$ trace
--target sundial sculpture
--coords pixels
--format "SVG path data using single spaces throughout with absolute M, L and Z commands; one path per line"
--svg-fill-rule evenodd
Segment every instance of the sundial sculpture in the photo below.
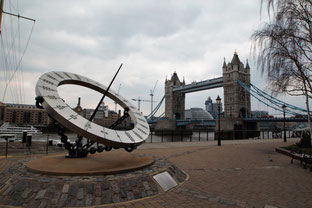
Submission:
M 113 148 L 117 149 L 122 148 L 130 152 L 146 140 L 150 132 L 148 123 L 142 114 L 126 99 L 114 91 L 110 89 L 111 85 L 122 65 L 121 65 L 110 84 L 108 88 L 100 83 L 83 76 L 68 72 L 54 71 L 43 74 L 39 79 L 36 85 L 36 106 L 40 108 L 44 108 L 54 120 L 54 124 L 58 127 L 58 133 L 61 137 L 61 141 L 64 143 L 64 147 L 68 150 L 68 157 L 85 157 L 89 153 L 93 154 L 97 152 L 109 151 Z M 63 99 L 58 95 L 57 87 L 66 84 L 80 85 L 94 90 L 103 94 L 103 97 L 99 104 L 103 101 L 104 97 L 107 96 L 124 108 L 124 115 L 108 128 L 104 127 L 92 122 L 92 120 L 97 110 L 97 108 L 89 120 L 81 116 L 65 103 Z M 134 128 L 130 130 L 114 130 L 114 128 L 129 116 L 134 123 Z M 64 133 L 64 127 L 78 134 L 75 144 L 69 142 L 67 137 Z M 88 139 L 86 143 L 82 143 L 84 137 Z

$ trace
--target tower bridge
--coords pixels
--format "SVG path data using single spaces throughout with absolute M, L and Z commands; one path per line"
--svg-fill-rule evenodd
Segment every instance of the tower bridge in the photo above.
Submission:
M 180 81 L 176 72 L 173 73 L 170 79 L 166 79 L 165 84 L 165 117 L 169 118 L 169 120 L 164 120 L 159 122 L 159 128 L 170 128 L 172 129 L 177 127 L 175 120 L 185 120 L 185 94 L 188 93 L 223 87 L 224 91 L 224 114 L 221 120 L 221 131 L 224 134 L 232 134 L 224 136 L 232 139 L 231 135 L 235 135 L 235 130 L 239 129 L 240 130 L 254 130 L 254 132 L 258 132 L 258 126 L 257 121 L 251 121 L 245 122 L 244 117 L 250 117 L 251 109 L 250 95 L 238 82 L 239 79 L 245 86 L 250 87 L 250 68 L 248 62 L 244 65 L 240 60 L 237 53 L 235 52 L 231 61 L 227 65 L 225 59 L 222 68 L 223 75 L 224 76 L 199 82 L 194 82 L 190 84 L 185 84 L 185 81 Z M 243 135 L 244 138 L 253 137 L 257 135 Z

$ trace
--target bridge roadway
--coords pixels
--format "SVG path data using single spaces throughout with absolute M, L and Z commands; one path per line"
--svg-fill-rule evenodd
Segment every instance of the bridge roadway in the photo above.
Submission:
M 219 77 L 217 78 L 216 78 L 199 82 L 194 82 L 190 84 L 184 85 L 179 87 L 175 87 L 173 88 L 173 92 L 188 93 L 194 92 L 211 89 L 223 87 L 223 77 Z
M 176 120 L 177 126 L 183 126 L 189 124 L 197 124 L 209 126 L 215 126 L 216 122 L 216 120 Z M 244 118 L 244 121 L 247 122 L 283 122 L 285 118 L 281 117 L 272 117 L 270 118 Z M 285 122 L 307 122 L 308 120 L 307 118 L 303 117 L 298 118 L 294 117 L 286 117 L 285 120 Z M 151 124 L 153 123 L 157 123 L 158 120 L 150 120 L 147 122 Z
M 284 120 L 284 118 L 282 117 L 270 117 L 268 118 L 244 118 L 244 121 L 249 122 L 253 122 L 257 121 L 262 122 L 283 122 Z M 293 117 L 285 117 L 285 122 L 308 122 L 308 119 L 305 117 L 297 117 L 299 118 Z
M 181 126 L 189 124 L 198 124 L 211 126 L 215 126 L 216 122 L 216 120 L 177 120 L 177 126 Z M 275 117 L 271 118 L 244 118 L 244 121 L 247 122 L 283 122 L 284 120 L 284 118 L 282 117 Z M 303 118 L 287 117 L 285 119 L 285 122 L 307 122 L 308 120 L 309 119 L 302 117 Z

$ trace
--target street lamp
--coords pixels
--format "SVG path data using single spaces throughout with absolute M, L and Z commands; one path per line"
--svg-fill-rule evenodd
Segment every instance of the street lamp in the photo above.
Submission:
M 220 118 L 221 104 L 221 98 L 219 96 L 219 94 L 216 100 L 218 107 L 218 146 L 221 146 L 221 142 L 220 127 Z
M 286 133 L 285 120 L 285 116 L 286 106 L 284 103 L 282 107 L 283 111 L 283 115 L 284 127 L 284 142 L 288 142 L 286 140 Z

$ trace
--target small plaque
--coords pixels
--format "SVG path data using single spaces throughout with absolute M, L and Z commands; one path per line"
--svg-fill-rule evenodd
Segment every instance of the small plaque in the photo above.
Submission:
M 165 192 L 178 185 L 177 184 L 176 182 L 172 177 L 166 170 L 165 172 L 163 172 L 159 174 L 153 176 L 153 177 L 156 181 L 161 187 Z

